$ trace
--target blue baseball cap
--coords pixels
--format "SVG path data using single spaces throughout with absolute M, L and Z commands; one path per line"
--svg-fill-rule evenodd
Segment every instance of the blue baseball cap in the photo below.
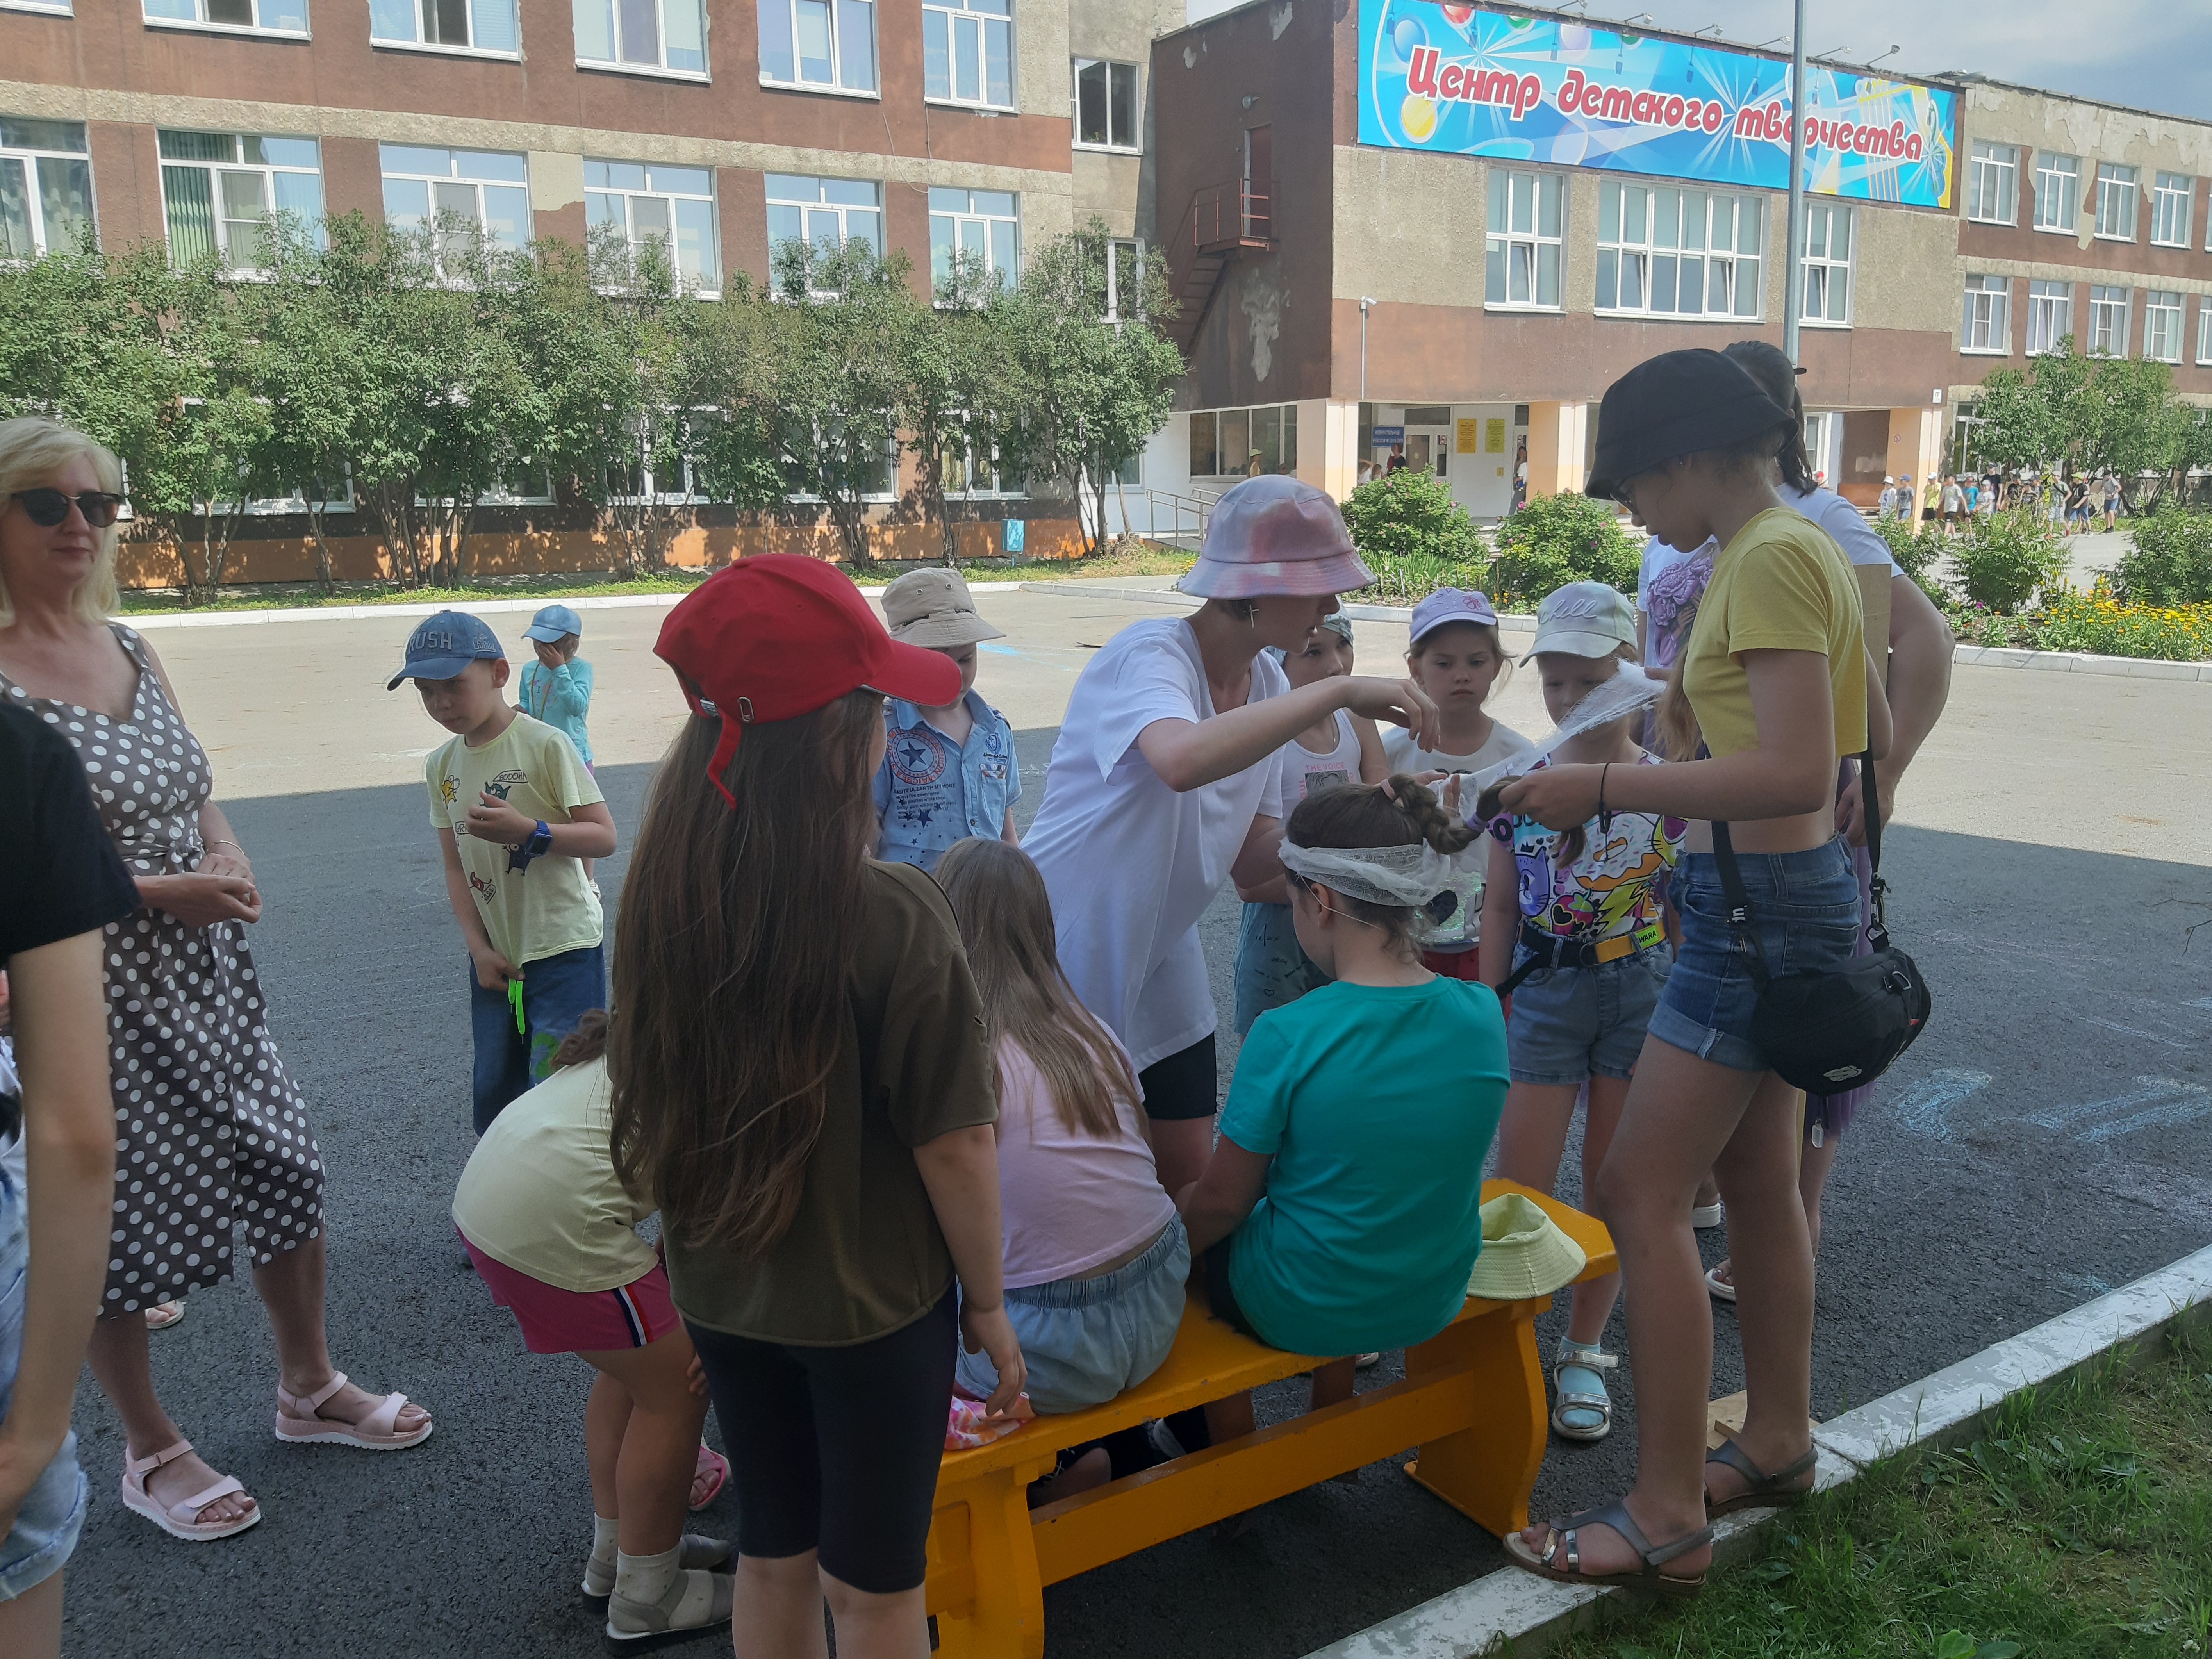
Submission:
M 526 639 L 552 643 L 570 634 L 581 635 L 581 622 L 576 611 L 567 606 L 556 604 L 540 608 L 522 634 Z
M 479 617 L 449 609 L 423 620 L 408 637 L 404 665 L 388 683 L 386 690 L 394 690 L 408 679 L 444 680 L 459 676 L 472 660 L 504 659 L 506 654 L 494 632 Z

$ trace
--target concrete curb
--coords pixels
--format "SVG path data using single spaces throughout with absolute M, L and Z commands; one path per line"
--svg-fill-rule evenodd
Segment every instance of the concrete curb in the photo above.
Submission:
M 206 612 L 164 612 L 119 616 L 116 618 L 138 632 L 174 628 L 199 628 L 391 617 L 424 617 L 453 607 L 424 603 L 276 608 L 264 610 Z M 489 599 L 466 605 L 469 614 L 532 613 L 548 604 L 562 603 L 577 611 L 666 607 L 686 597 L 685 592 L 666 592 L 645 594 L 584 596 L 564 599 L 551 596 L 520 599 Z M 1012 591 L 1029 585 L 1019 581 L 969 583 L 971 591 Z M 862 586 L 861 593 L 878 598 L 885 591 L 882 586 Z
M 2154 1340 L 2172 1327 L 2212 1321 L 2212 1246 L 1820 1426 L 1814 1437 L 1820 1455 L 1815 1485 L 1822 1490 L 1844 1484 L 1881 1459 L 1963 1441 L 2008 1395 L 2057 1381 L 2118 1349 L 2131 1360 L 2148 1357 Z M 1310 1654 L 1306 1659 L 1469 1659 L 1503 1640 L 1517 1655 L 1540 1653 L 1554 1640 L 1594 1620 L 1597 1601 L 1617 1591 L 1557 1584 L 1509 1566 Z M 1735 1560 L 1765 1546 L 1765 1534 L 1781 1510 L 1745 1510 L 1717 1525 L 1716 1559 Z

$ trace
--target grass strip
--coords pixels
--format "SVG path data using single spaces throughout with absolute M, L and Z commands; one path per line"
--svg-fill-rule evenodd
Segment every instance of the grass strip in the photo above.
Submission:
M 1550 1648 L 1564 1659 L 2204 1659 L 2212 1639 L 2212 1336 L 2175 1334 L 2163 1355 L 2130 1370 L 2108 1359 L 2065 1382 L 2008 1399 L 1972 1443 L 1954 1450 L 1904 1454 L 1787 1512 L 1765 1556 L 1717 1571 L 1702 1597 L 1675 1607 L 1616 1596 L 1601 1602 L 1599 1624 Z

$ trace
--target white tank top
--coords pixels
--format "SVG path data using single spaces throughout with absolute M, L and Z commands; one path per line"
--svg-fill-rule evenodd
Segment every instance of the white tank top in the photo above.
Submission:
M 1286 811 L 1315 790 L 1336 784 L 1360 782 L 1360 744 L 1348 713 L 1341 709 L 1335 711 L 1338 741 L 1327 754 L 1315 753 L 1295 738 L 1283 749 L 1283 792 Z

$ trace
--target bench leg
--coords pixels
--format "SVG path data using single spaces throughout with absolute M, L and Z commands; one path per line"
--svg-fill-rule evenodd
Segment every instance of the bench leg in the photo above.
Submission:
M 1431 1341 L 1407 1351 L 1407 1376 L 1415 1380 L 1444 1370 L 1462 1370 L 1471 1395 L 1469 1428 L 1422 1445 L 1406 1472 L 1421 1485 L 1500 1538 L 1528 1524 L 1528 1502 L 1545 1452 L 1548 1429 L 1544 1383 L 1534 1330 L 1534 1319 L 1542 1303 L 1515 1304 L 1510 1316 L 1462 1320 Z
M 973 1576 L 973 1594 L 958 1606 L 936 1611 L 939 1659 L 1042 1659 L 1045 1647 L 1041 1579 L 1024 1480 L 1011 1468 L 967 1486 L 956 1504 L 940 1504 L 935 1524 L 940 1528 L 956 1527 L 961 1509 L 965 1509 L 968 1564 Z

